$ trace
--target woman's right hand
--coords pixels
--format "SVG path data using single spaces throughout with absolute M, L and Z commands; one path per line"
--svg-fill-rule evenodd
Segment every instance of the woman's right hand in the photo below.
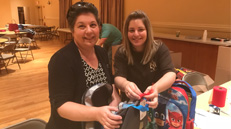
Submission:
M 139 95 L 142 94 L 142 93 L 136 84 L 132 82 L 128 81 L 128 83 L 126 84 L 124 92 L 125 92 L 126 96 L 132 100 L 140 100 L 141 99 Z
M 118 110 L 118 108 L 117 107 L 109 106 L 102 106 L 104 107 L 100 107 L 98 108 L 96 117 L 97 121 L 101 123 L 105 129 L 112 129 L 119 128 L 122 123 L 122 117 L 120 115 L 116 115 L 112 113 L 113 111 L 117 112 Z

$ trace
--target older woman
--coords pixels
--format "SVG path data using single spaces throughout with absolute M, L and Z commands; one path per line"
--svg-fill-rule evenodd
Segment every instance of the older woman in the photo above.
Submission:
M 156 108 L 158 104 L 158 93 L 162 92 L 171 86 L 175 80 L 176 75 L 174 69 L 168 49 L 163 43 L 155 41 L 153 38 L 152 28 L 149 20 L 146 14 L 142 11 L 133 11 L 127 18 L 125 22 L 124 31 L 124 43 L 117 51 L 115 55 L 115 62 L 114 66 L 115 70 L 115 83 L 117 87 L 123 91 L 122 95 L 123 98 L 135 100 L 139 100 L 142 93 L 151 93 L 148 95 L 143 96 L 152 101 L 147 102 L 150 108 Z
M 118 128 L 122 122 L 122 118 L 118 115 L 115 115 L 111 112 L 119 110 L 114 106 L 117 106 L 120 100 L 115 88 L 111 94 L 112 100 L 108 106 L 102 106 L 98 107 L 92 106 L 87 106 L 82 103 L 82 98 L 87 89 L 97 84 L 103 83 L 107 83 L 112 84 L 113 80 L 107 57 L 107 53 L 100 47 L 95 45 L 99 37 L 99 27 L 98 12 L 94 5 L 90 3 L 84 2 L 77 2 L 68 9 L 67 18 L 70 29 L 74 38 L 75 39 L 63 48 L 56 52 L 52 57 L 49 63 L 48 70 L 49 68 L 49 94 L 51 106 L 51 115 L 48 123 L 45 129 L 77 129 L 84 128 L 95 129 L 101 128 L 101 124 L 107 129 L 111 129 Z M 91 123 L 94 121 L 98 121 L 93 124 Z

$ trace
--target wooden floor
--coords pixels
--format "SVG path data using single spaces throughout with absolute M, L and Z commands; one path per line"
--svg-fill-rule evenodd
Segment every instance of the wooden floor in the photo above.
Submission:
M 18 67 L 17 64 L 13 64 L 8 67 L 9 74 L 6 73 L 5 69 L 2 69 L 0 75 L 0 128 L 1 128 L 32 118 L 39 118 L 48 121 L 50 113 L 50 107 L 48 95 L 48 71 L 47 66 L 51 56 L 59 49 L 65 45 L 59 42 L 59 40 L 55 39 L 48 41 L 36 41 L 40 49 L 34 49 L 33 52 L 35 60 L 34 60 L 29 56 L 27 63 L 20 63 L 21 71 Z

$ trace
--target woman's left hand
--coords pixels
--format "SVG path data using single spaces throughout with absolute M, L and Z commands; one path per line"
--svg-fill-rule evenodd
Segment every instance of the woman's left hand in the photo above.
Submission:
M 149 104 L 149 108 L 153 108 L 153 109 L 157 107 L 158 105 L 158 92 L 157 88 L 153 85 L 154 86 L 149 86 L 145 91 L 144 93 L 147 93 L 145 94 L 149 93 L 149 95 L 145 95 L 144 97 L 148 100 L 150 101 L 147 101 L 147 104 Z

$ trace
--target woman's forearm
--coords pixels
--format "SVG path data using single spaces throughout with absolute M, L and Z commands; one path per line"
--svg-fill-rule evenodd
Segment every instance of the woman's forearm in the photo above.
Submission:
M 119 126 L 122 122 L 122 118 L 120 115 L 116 115 L 111 112 L 117 112 L 118 110 L 118 108 L 117 107 L 109 106 L 103 106 L 99 107 L 87 106 L 73 102 L 67 102 L 65 103 L 57 109 L 60 116 L 69 120 L 74 121 L 96 121 L 100 122 L 101 125 L 109 127 L 118 128 L 119 128 Z
M 119 89 L 124 92 L 125 90 L 126 85 L 130 82 L 125 78 L 120 76 L 116 76 L 118 77 L 115 77 L 114 83 L 115 81 L 115 86 Z
M 174 82 L 176 78 L 176 76 L 175 72 L 166 72 L 168 73 L 164 74 L 164 76 L 159 79 L 159 80 L 152 86 L 156 88 L 153 89 L 157 89 L 159 94 L 161 92 L 162 92 L 171 87 L 171 86 Z
M 97 108 L 93 107 L 87 106 L 73 102 L 67 102 L 65 103 L 57 109 L 58 112 L 61 117 L 74 121 L 96 121 L 96 116 L 95 118 L 97 112 Z

